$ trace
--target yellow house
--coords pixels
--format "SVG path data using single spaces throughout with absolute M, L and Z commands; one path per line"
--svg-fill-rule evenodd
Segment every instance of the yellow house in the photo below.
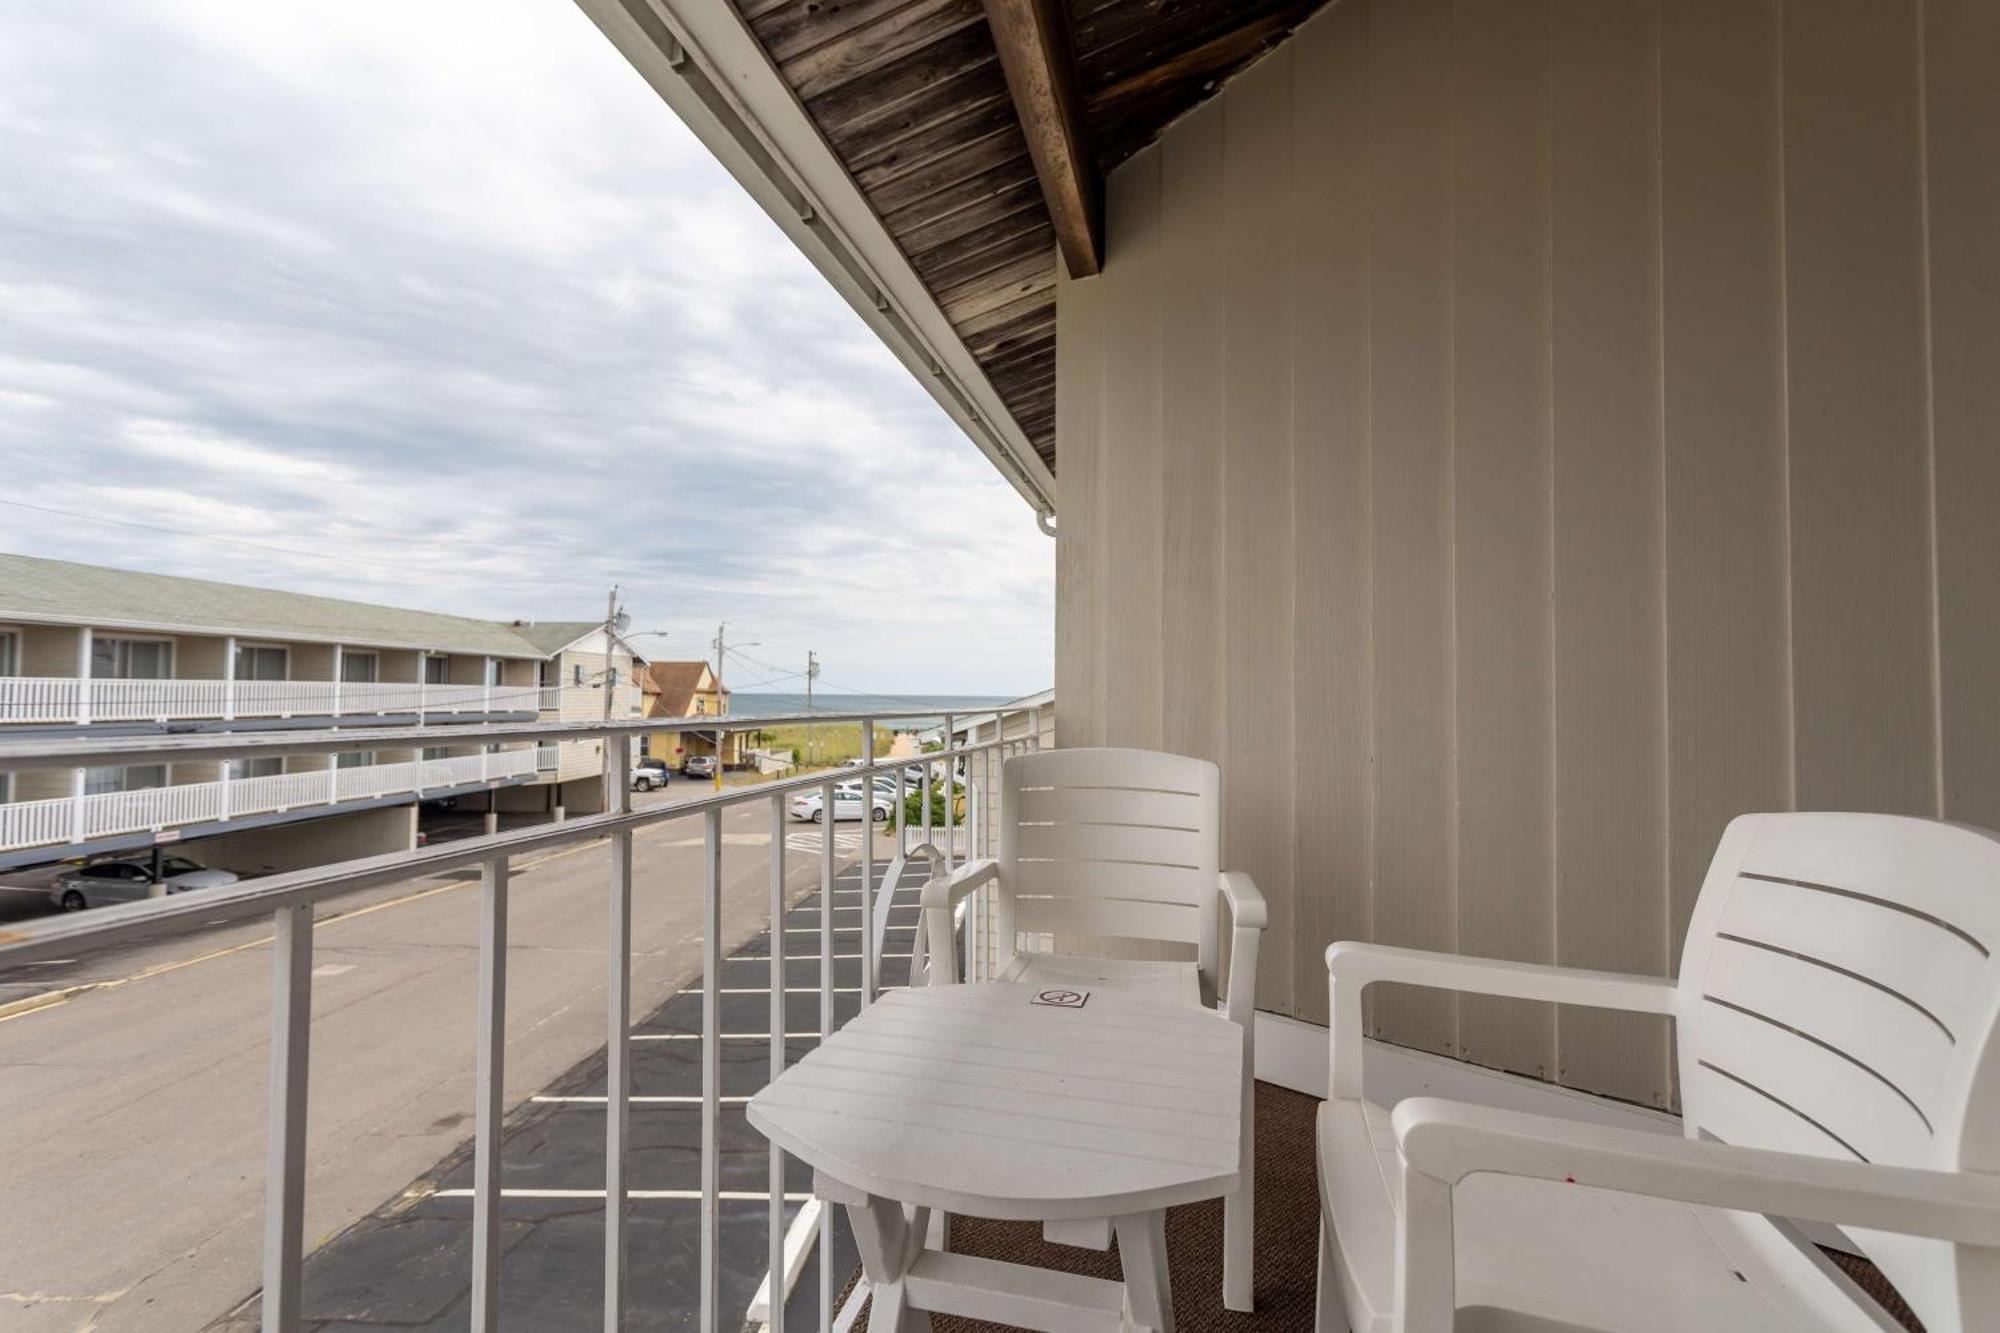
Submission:
M 636 671 L 644 698 L 643 717 L 674 718 L 727 715 L 729 692 L 707 662 L 697 661 L 652 662 Z M 642 754 L 665 760 L 672 769 L 681 769 L 689 757 L 716 754 L 714 733 L 676 729 L 647 733 L 642 739 Z M 744 761 L 744 734 L 734 732 L 725 737 L 722 754 L 724 767 L 740 766 Z

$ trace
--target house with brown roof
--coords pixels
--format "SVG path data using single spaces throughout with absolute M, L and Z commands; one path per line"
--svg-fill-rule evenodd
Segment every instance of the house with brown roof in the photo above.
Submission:
M 706 661 L 652 661 L 634 669 L 643 697 L 642 717 L 674 719 L 727 715 L 730 692 Z M 690 757 L 717 754 L 715 734 L 681 727 L 650 733 L 641 738 L 642 756 L 663 759 L 672 769 L 681 770 Z M 741 766 L 745 761 L 743 733 L 725 736 L 721 760 L 725 767 Z

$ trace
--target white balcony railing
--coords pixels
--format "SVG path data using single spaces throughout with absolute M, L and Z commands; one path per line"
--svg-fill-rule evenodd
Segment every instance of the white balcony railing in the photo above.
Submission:
M 562 690 L 531 685 L 482 685 L 381 682 L 83 679 L 64 677 L 0 677 L 0 723 L 154 722 L 264 718 L 533 713 L 560 708 Z
M 774 1078 L 788 1060 L 790 962 L 817 962 L 816 1026 L 822 1039 L 844 1020 L 834 1002 L 836 928 L 831 911 L 818 912 L 817 948 L 786 943 L 789 798 L 813 790 L 830 809 L 840 781 L 891 778 L 903 809 L 908 760 L 874 758 L 875 723 L 899 714 L 825 714 L 743 721 L 715 719 L 726 732 L 808 721 L 863 723 L 862 765 L 635 809 L 620 783 L 605 813 L 89 912 L 23 919 L 0 936 L 0 969 L 56 957 L 68 958 L 172 930 L 263 917 L 274 921 L 269 1143 L 261 1305 L 265 1330 L 295 1333 L 303 1327 L 301 1292 L 307 1172 L 306 1093 L 310 1081 L 314 904 L 347 891 L 475 866 L 482 870 L 471 1263 L 473 1282 L 469 1327 L 477 1333 L 497 1330 L 504 1178 L 500 1141 L 505 1087 L 508 886 L 518 857 L 609 838 L 612 936 L 606 1003 L 606 1115 L 603 1256 L 606 1272 L 623 1275 L 630 1266 L 631 1145 L 627 1130 L 632 1094 L 633 836 L 639 829 L 683 820 L 699 823 L 703 848 L 700 1151 L 698 1306 L 687 1314 L 704 1333 L 742 1327 L 751 1312 L 723 1309 L 720 1282 L 723 1243 L 755 1245 L 768 1269 L 756 1321 L 783 1330 L 785 1294 L 815 1243 L 819 1252 L 821 1331 L 835 1326 L 832 1231 L 810 1205 L 787 1225 L 784 1154 L 770 1149 L 765 1235 L 754 1239 L 722 1225 L 722 898 L 725 874 L 724 812 L 759 805 L 767 812 L 769 1065 Z M 962 847 L 977 855 L 992 842 L 984 792 L 993 792 L 1005 758 L 1041 747 L 1053 708 L 1000 716 L 992 736 L 922 756 L 921 824 L 896 828 L 895 857 L 926 859 L 933 873 L 950 874 Z M 93 738 L 87 742 L 0 738 L 0 769 L 151 762 L 166 752 L 179 759 L 336 746 L 343 742 L 296 731 L 263 736 Z M 555 762 L 556 745 L 335 772 L 342 782 L 376 771 L 388 782 L 433 782 L 483 764 L 511 764 L 524 773 Z M 877 994 L 887 916 L 884 888 L 858 895 L 858 951 L 862 1005 Z M 608 744 L 617 772 L 630 757 L 632 738 L 652 724 L 627 721 L 558 724 L 566 742 Z M 929 786 L 957 768 L 966 775 L 970 798 L 962 814 L 945 801 L 943 828 L 933 832 Z M 976 892 L 964 917 L 965 975 L 980 975 L 982 905 Z M 507 743 L 507 724 L 446 724 L 437 733 L 462 744 Z M 831 902 L 836 878 L 836 839 L 824 836 L 816 849 L 820 902 Z M 607 1283 L 603 1327 L 625 1327 L 626 1283 Z M 235 784 L 276 800 L 291 776 L 327 779 L 325 771 Z M 861 883 L 875 885 L 875 839 L 861 839 Z M 0 811 L 35 820 L 37 802 Z M 857 1306 L 851 1297 L 838 1326 L 851 1324 Z
M 0 852 L 232 819 L 244 816 L 529 777 L 544 764 L 542 750 L 520 749 L 428 760 L 307 771 L 89 795 L 0 804 Z

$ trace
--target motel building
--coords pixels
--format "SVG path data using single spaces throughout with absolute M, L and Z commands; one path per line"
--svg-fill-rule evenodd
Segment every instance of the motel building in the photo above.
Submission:
M 0 735 L 19 737 L 281 729 L 413 727 L 442 723 L 591 720 L 603 717 L 605 681 L 613 680 L 612 717 L 637 717 L 641 707 L 631 647 L 592 621 L 492 621 L 283 591 L 0 554 Z M 447 744 L 236 760 L 53 769 L 0 776 L 0 871 L 146 850 L 166 844 L 204 864 L 245 873 L 268 873 L 416 846 L 421 806 L 440 802 L 487 814 L 490 829 L 503 813 L 550 820 L 604 809 L 602 742 L 568 739 L 554 743 Z

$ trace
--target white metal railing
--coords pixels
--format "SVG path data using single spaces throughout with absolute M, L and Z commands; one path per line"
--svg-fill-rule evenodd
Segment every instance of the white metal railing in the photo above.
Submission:
M 395 715 L 534 714 L 557 707 L 560 692 L 533 685 L 479 685 L 394 682 L 273 681 L 186 679 L 122 679 L 0 676 L 0 723 L 146 722 Z
M 153 831 L 305 807 L 533 776 L 541 758 L 535 750 L 519 749 L 422 761 L 315 770 L 32 801 L 0 805 L 0 851 L 12 851 L 130 833 Z
M 704 830 L 700 1143 L 699 1329 L 712 1333 L 740 1326 L 742 1313 L 720 1307 L 721 924 L 725 809 L 763 802 L 769 817 L 769 1074 L 774 1079 L 786 1066 L 787 799 L 813 789 L 832 813 L 839 784 L 893 773 L 898 808 L 897 863 L 915 851 L 902 818 L 908 764 L 922 763 L 922 793 L 963 765 L 972 825 L 960 830 L 955 800 L 945 802 L 945 827 L 935 830 L 925 798 L 920 837 L 949 870 L 963 830 L 968 854 L 976 855 L 992 841 L 979 788 L 1010 754 L 1041 748 L 1043 729 L 955 747 L 948 718 L 943 752 L 875 762 L 874 725 L 900 715 L 876 713 L 705 720 L 706 729 L 736 731 L 803 721 L 862 723 L 864 764 L 633 810 L 625 781 L 632 736 L 660 723 L 452 724 L 409 735 L 473 743 L 603 737 L 611 808 L 605 813 L 163 898 L 14 923 L 0 950 L 0 970 L 186 928 L 269 915 L 275 919 L 270 1095 L 262 1306 L 265 1333 L 292 1333 L 300 1327 L 314 905 L 337 894 L 469 866 L 483 870 L 479 943 L 471 1330 L 492 1333 L 499 1327 L 506 964 L 509 870 L 518 856 L 599 839 L 609 840 L 610 944 L 608 955 L 604 1329 L 624 1328 L 628 1247 L 633 832 L 654 823 L 699 818 Z M 0 742 L 0 770 L 138 759 L 165 751 L 177 757 L 316 752 L 385 743 L 389 733 L 360 731 L 340 738 L 319 731 L 97 741 Z M 786 1226 L 783 1152 L 768 1148 L 767 1272 L 759 1317 L 773 1333 L 784 1333 L 787 1279 L 818 1235 L 820 1333 L 835 1327 L 832 1230 L 815 1210 Z M 894 876 L 861 895 L 861 1005 L 878 993 L 883 910 Z M 818 934 L 820 1036 L 835 1028 L 833 911 L 820 910 Z M 458 773 L 458 763 L 543 763 L 543 746 L 377 768 Z M 818 856 L 821 909 L 831 908 L 837 868 L 830 821 Z M 864 886 L 875 886 L 875 838 L 863 836 L 860 859 Z

